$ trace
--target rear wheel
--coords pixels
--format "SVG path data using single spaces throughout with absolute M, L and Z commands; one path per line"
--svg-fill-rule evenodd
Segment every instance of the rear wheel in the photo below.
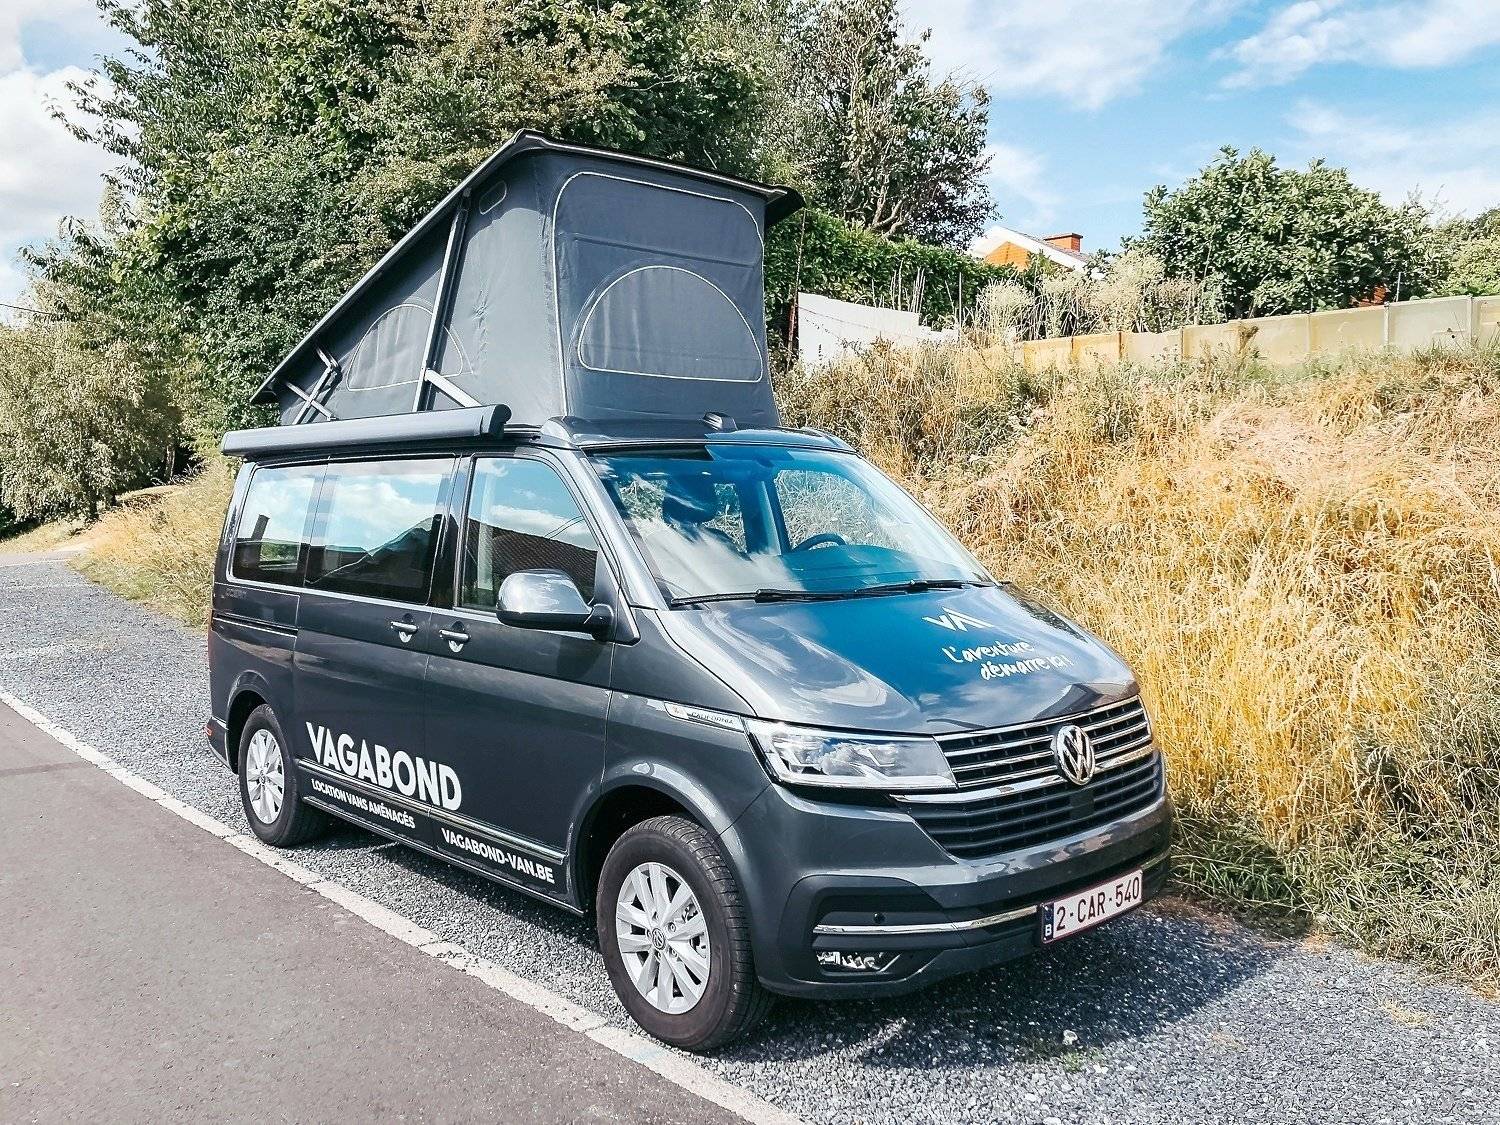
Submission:
M 595 899 L 599 942 L 614 989 L 633 1018 L 650 1034 L 670 1044 L 690 1050 L 710 1050 L 748 1033 L 766 1015 L 772 999 L 755 978 L 747 922 L 735 881 L 710 833 L 681 817 L 663 816 L 635 825 L 618 840 L 604 862 Z
M 239 773 L 240 791 L 246 817 L 256 836 L 267 843 L 280 847 L 291 847 L 311 839 L 325 831 L 329 823 L 328 815 L 302 802 L 301 781 L 295 772 L 290 751 L 274 713 L 269 706 L 262 704 L 251 713 L 242 729 L 239 750 Z

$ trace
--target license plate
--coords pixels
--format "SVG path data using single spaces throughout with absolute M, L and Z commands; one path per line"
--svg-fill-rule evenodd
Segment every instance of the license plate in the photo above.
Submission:
M 1042 943 L 1048 943 L 1068 937 L 1128 911 L 1143 902 L 1143 871 L 1135 870 L 1110 881 L 1051 902 L 1041 904 L 1038 908 Z

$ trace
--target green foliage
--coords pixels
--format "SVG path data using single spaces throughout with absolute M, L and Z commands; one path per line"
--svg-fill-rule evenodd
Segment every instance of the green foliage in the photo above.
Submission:
M 904 39 L 897 0 L 822 0 L 797 8 L 791 29 L 782 143 L 795 180 L 811 202 L 852 223 L 889 236 L 904 236 L 944 245 L 962 246 L 977 234 L 994 209 L 983 178 L 990 162 L 985 152 L 989 96 L 981 85 L 949 78 L 933 81 L 924 48 L 929 32 L 914 41 Z
M 854 228 L 836 216 L 810 208 L 773 229 L 766 246 L 766 287 L 768 304 L 774 307 L 788 303 L 799 290 L 846 300 L 904 308 L 918 307 L 924 324 L 941 327 L 970 321 L 976 298 L 987 285 L 1004 280 L 1034 286 L 1036 278 L 1007 267 L 992 266 L 966 253 L 907 239 L 889 239 L 864 229 Z
M 1351 182 L 1346 171 L 1314 160 L 1305 170 L 1280 168 L 1272 156 L 1255 148 L 1245 157 L 1229 146 L 1198 174 L 1174 191 L 1159 185 L 1146 194 L 1143 235 L 1125 243 L 1142 247 L 1162 259 L 1170 276 L 1219 280 L 1231 318 L 1348 307 L 1384 288 L 1393 299 L 1423 295 L 1431 286 L 1437 267 L 1426 209 L 1414 202 L 1395 209 Z
M 176 419 L 159 381 L 150 377 L 122 345 L 94 350 L 66 325 L 39 319 L 19 327 L 0 327 L 0 447 L 5 450 L 0 486 L 0 503 L 24 519 L 67 514 L 97 514 L 100 505 L 171 460 Z
M 1500 208 L 1494 208 L 1471 220 L 1456 220 L 1439 229 L 1443 244 L 1444 265 L 1441 276 L 1433 289 L 1437 295 L 1500 296 Z

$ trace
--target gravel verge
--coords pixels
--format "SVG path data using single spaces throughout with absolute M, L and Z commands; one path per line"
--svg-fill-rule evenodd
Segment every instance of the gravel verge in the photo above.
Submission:
M 1500 1120 L 1500 1005 L 1459 986 L 1430 981 L 1406 967 L 1373 961 L 1346 950 L 1273 939 L 1169 900 L 1029 958 L 894 1001 L 831 1003 L 782 1000 L 758 1036 L 700 1063 L 788 1112 L 819 1122 L 1337 1122 L 1463 1122 Z M 0 567 L 0 687 L 173 795 L 242 831 L 248 831 L 233 780 L 203 744 L 207 677 L 204 636 L 118 598 L 84 579 L 62 561 L 6 559 Z M 296 861 L 406 915 L 421 925 L 630 1028 L 611 991 L 587 925 L 563 913 L 350 827 L 295 853 Z

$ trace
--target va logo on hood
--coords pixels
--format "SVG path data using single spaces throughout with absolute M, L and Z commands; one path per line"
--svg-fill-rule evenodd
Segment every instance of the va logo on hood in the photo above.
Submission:
M 968 615 L 956 610 L 951 610 L 934 617 L 923 617 L 925 621 L 951 631 L 964 632 L 971 628 L 987 629 L 994 628 L 991 624 L 980 619 Z

